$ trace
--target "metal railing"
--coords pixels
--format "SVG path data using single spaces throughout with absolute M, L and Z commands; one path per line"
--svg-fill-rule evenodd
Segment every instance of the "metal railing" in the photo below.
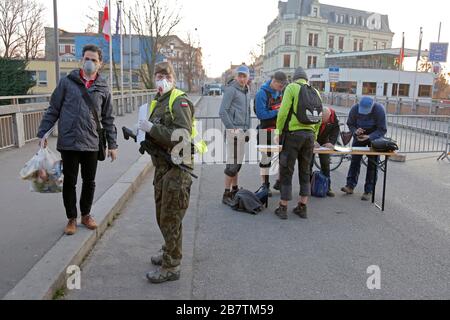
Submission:
M 388 128 L 387 137 L 394 139 L 398 144 L 400 149 L 398 153 L 407 154 L 438 153 L 447 156 L 450 151 L 450 116 L 413 116 L 387 115 Z M 199 133 L 202 137 L 210 146 L 207 154 L 201 156 L 196 154 L 196 162 L 204 164 L 224 164 L 227 162 L 226 153 L 226 145 L 224 136 L 225 128 L 220 117 L 197 117 Z M 249 142 L 245 147 L 245 153 L 244 164 L 250 164 L 258 163 L 260 160 L 260 155 L 257 151 L 256 131 L 252 131 Z M 345 131 L 349 131 L 347 124 L 348 115 L 338 114 L 340 123 L 344 126 L 340 128 Z M 251 128 L 255 129 L 259 123 L 258 118 L 252 117 L 251 122 Z
M 36 136 L 41 120 L 48 106 L 51 95 L 35 95 L 7 97 L 0 97 L 0 150 L 16 146 L 21 147 L 26 143 L 37 139 Z M 150 102 L 156 93 L 156 91 L 133 91 L 133 93 L 125 93 L 123 99 L 123 104 L 121 95 L 117 94 L 113 96 L 113 107 L 114 115 L 118 116 L 122 116 L 126 113 L 134 112 L 139 106 Z
M 403 115 L 427 115 L 450 116 L 450 101 L 440 100 L 433 100 L 429 98 L 420 98 L 415 100 L 411 98 L 400 97 L 398 100 L 397 97 L 383 97 L 373 96 L 374 100 L 384 105 L 388 114 Z M 362 96 L 354 95 L 356 94 L 332 93 L 321 93 L 324 104 L 350 108 L 360 100 Z

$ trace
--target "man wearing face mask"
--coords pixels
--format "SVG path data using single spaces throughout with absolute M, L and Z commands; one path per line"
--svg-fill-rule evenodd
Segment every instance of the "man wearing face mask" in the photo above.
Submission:
M 108 155 L 114 162 L 117 157 L 117 132 L 114 121 L 111 94 L 107 83 L 98 73 L 102 63 L 102 52 L 100 48 L 94 45 L 88 45 L 83 48 L 82 68 L 72 71 L 70 76 L 62 78 L 51 98 L 49 107 L 43 118 L 37 135 L 40 139 L 40 146 L 47 147 L 47 141 L 42 137 L 58 122 L 58 134 L 57 149 L 62 155 L 64 180 L 63 191 L 63 200 L 67 217 L 69 221 L 65 229 L 65 235 L 72 235 L 76 233 L 77 227 L 77 200 L 76 189 L 78 174 L 80 167 L 83 182 L 80 203 L 81 222 L 88 229 L 95 230 L 98 226 L 90 214 L 95 192 L 95 178 L 97 169 L 99 145 L 99 139 L 95 117 L 91 108 L 83 98 L 80 87 L 85 87 L 96 110 L 101 123 L 106 132 L 108 147 Z
M 152 156 L 152 161 L 155 166 L 154 186 L 157 222 L 165 242 L 158 255 L 151 257 L 151 263 L 161 267 L 154 272 L 149 272 L 146 277 L 150 282 L 156 284 L 168 281 L 177 281 L 180 277 L 180 268 L 182 257 L 182 221 L 189 206 L 192 178 L 188 173 L 170 165 L 163 159 Z M 146 139 L 156 141 L 158 146 L 170 153 L 181 145 L 191 152 L 191 137 L 193 130 L 194 106 L 184 92 L 175 88 L 176 79 L 172 65 L 166 61 L 155 65 L 155 82 L 158 92 L 153 102 L 149 104 L 149 121 L 139 121 L 138 129 L 146 132 Z M 187 155 L 188 161 L 183 153 L 184 164 L 192 168 L 192 155 Z

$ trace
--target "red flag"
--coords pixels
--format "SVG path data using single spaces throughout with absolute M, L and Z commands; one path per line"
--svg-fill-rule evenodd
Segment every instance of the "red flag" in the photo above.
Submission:
M 109 42 L 110 40 L 111 26 L 109 10 L 109 0 L 106 0 L 105 3 L 104 12 L 102 22 L 102 32 L 104 36 L 105 40 Z

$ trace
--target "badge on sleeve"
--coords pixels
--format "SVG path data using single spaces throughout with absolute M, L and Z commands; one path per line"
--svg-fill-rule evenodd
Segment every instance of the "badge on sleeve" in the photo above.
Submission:
M 183 100 L 182 102 L 181 100 L 180 106 L 183 107 L 189 107 L 189 103 L 185 100 Z

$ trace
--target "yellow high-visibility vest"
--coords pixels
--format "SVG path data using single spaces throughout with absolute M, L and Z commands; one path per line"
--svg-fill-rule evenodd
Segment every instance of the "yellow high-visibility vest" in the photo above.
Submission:
M 201 140 L 197 142 L 194 141 L 196 139 L 198 135 L 198 131 L 196 126 L 197 122 L 194 115 L 193 114 L 193 118 L 192 131 L 191 138 L 194 143 L 197 152 L 201 154 L 205 154 L 208 150 L 206 142 L 203 140 Z M 186 95 L 185 92 L 182 91 L 178 89 L 173 89 L 169 100 L 169 110 L 173 119 L 174 118 L 173 113 L 173 106 L 175 101 L 180 97 Z M 149 105 L 149 113 L 150 117 L 153 113 L 155 109 L 157 104 L 157 100 L 153 100 Z

